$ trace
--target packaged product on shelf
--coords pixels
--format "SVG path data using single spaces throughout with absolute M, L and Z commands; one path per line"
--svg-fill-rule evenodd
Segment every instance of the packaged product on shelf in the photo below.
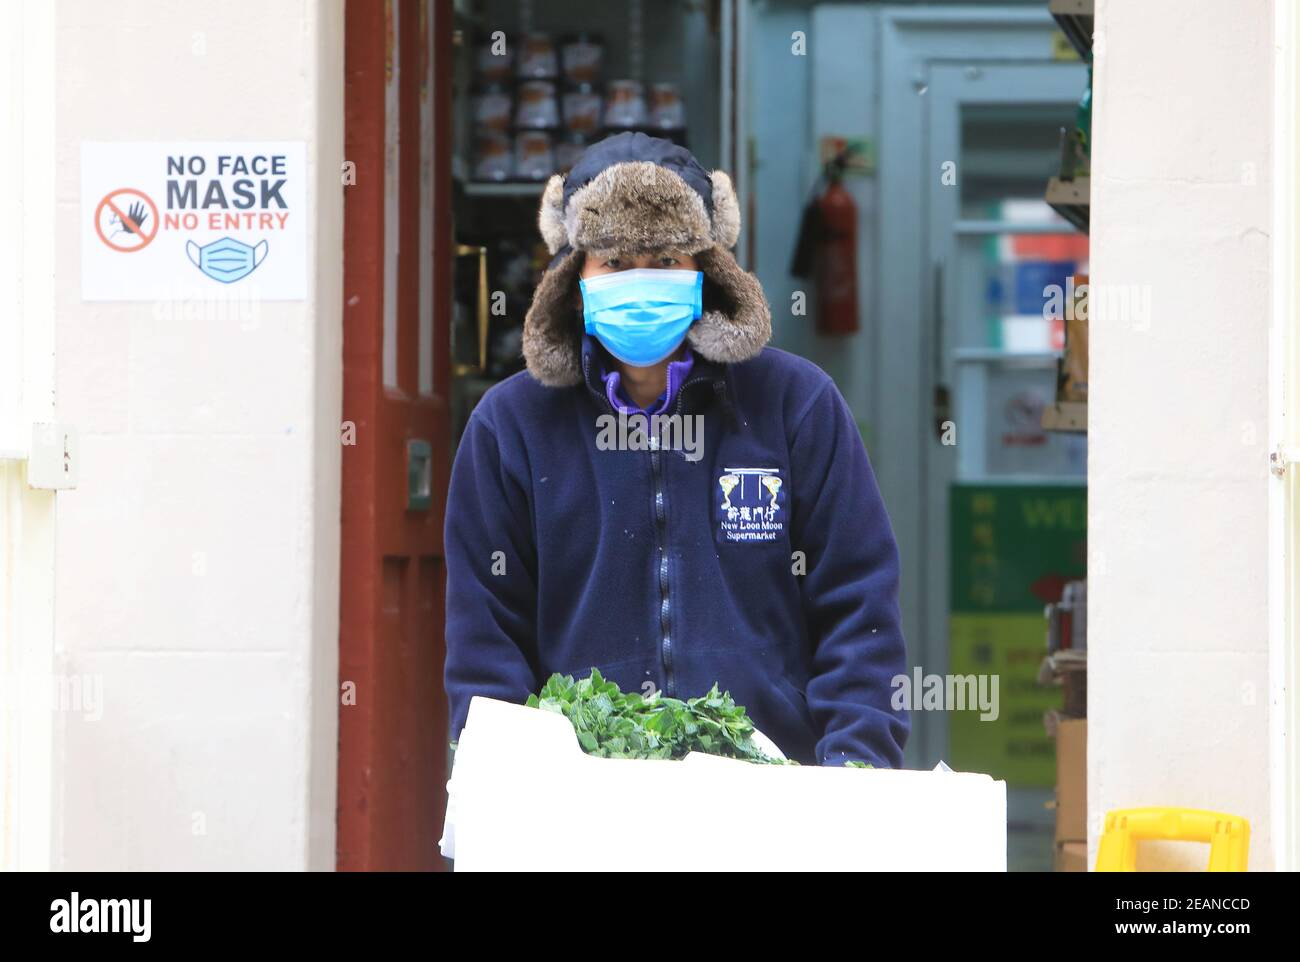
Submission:
M 1088 83 L 1079 102 L 1076 115 L 1076 128 L 1074 133 L 1076 156 L 1075 176 L 1088 176 L 1090 171 L 1091 127 L 1093 70 L 1090 53 L 1088 68 Z
M 555 79 L 559 76 L 558 60 L 555 45 L 549 35 L 538 33 L 526 35 L 520 45 L 517 74 L 520 79 Z
M 502 131 L 486 128 L 480 128 L 475 131 L 475 156 L 473 170 L 473 179 L 477 181 L 508 181 L 512 175 L 512 143 L 510 135 Z
M 505 41 L 497 42 L 490 40 L 484 40 L 477 45 L 475 53 L 475 74 L 480 82 L 489 83 L 508 82 L 512 77 L 513 53 L 513 44 Z
M 642 127 L 646 122 L 647 113 L 643 86 L 640 81 L 623 79 L 610 81 L 607 89 L 604 122 L 606 127 L 616 129 Z
M 588 34 L 578 34 L 563 38 L 561 42 L 561 57 L 565 79 L 573 83 L 595 83 L 600 79 L 604 54 L 604 43 L 598 35 Z
M 509 91 L 500 84 L 491 84 L 477 90 L 472 97 L 472 119 L 476 127 L 481 128 L 507 131 L 511 125 L 513 100 Z
M 567 131 L 590 135 L 597 131 L 601 124 L 601 115 L 602 97 L 590 83 L 583 83 L 566 91 L 563 96 L 563 118 L 564 126 Z
M 685 128 L 685 106 L 678 87 L 675 83 L 659 82 L 651 85 L 649 121 L 651 127 L 660 130 L 681 130 Z
M 556 161 L 551 136 L 548 132 L 536 130 L 518 131 L 515 140 L 515 176 L 520 180 L 543 181 L 550 177 L 556 170 Z
M 1073 277 L 1075 296 L 1072 308 L 1065 318 L 1065 351 L 1061 363 L 1061 379 L 1058 388 L 1058 400 L 1087 403 L 1088 397 L 1089 359 L 1088 291 L 1088 274 L 1080 274 Z
M 554 82 L 545 80 L 535 80 L 521 83 L 518 88 L 515 124 L 517 128 L 540 129 L 552 129 L 559 126 L 559 109 Z
M 588 138 L 579 132 L 571 131 L 566 133 L 560 143 L 556 144 L 555 153 L 556 167 L 559 172 L 567 172 L 586 148 L 588 144 Z

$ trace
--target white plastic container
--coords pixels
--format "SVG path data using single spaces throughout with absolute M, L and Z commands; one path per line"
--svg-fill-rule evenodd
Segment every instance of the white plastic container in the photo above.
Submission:
M 1006 871 L 1006 783 L 978 774 L 765 765 L 695 753 L 679 761 L 605 760 L 583 753 L 566 718 L 554 713 L 476 696 L 459 741 L 451 782 L 443 849 L 458 870 L 759 870 Z

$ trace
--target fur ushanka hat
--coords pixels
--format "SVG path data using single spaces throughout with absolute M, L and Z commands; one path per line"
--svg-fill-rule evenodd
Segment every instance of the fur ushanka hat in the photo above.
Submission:
M 770 310 L 757 278 L 741 269 L 730 251 L 740 233 L 740 209 L 730 177 L 722 171 L 707 172 L 684 147 L 640 133 L 619 133 L 587 148 L 567 176 L 553 175 L 545 187 L 539 213 L 540 232 L 554 259 L 537 287 L 524 323 L 523 352 L 529 372 L 542 384 L 553 388 L 580 384 L 583 324 L 577 285 L 585 253 L 605 258 L 669 250 L 694 256 L 705 277 L 704 312 L 688 331 L 688 341 L 697 354 L 713 362 L 732 363 L 755 357 L 771 336 Z

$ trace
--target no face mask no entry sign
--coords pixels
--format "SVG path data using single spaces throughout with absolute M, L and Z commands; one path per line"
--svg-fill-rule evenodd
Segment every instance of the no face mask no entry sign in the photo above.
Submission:
M 229 295 L 251 300 L 298 300 L 306 298 L 307 215 L 305 195 L 305 145 L 301 142 L 226 142 L 122 143 L 85 142 L 81 150 L 82 298 L 90 301 L 138 301 Z

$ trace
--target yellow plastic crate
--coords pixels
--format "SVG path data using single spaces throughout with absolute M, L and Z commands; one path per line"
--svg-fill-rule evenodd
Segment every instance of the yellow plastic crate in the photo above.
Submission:
M 1210 844 L 1209 872 L 1241 872 L 1247 869 L 1250 833 L 1249 822 L 1242 817 L 1216 812 L 1170 807 L 1151 807 L 1107 812 L 1104 830 L 1099 843 L 1096 871 L 1136 871 L 1137 843 L 1146 840 L 1194 841 Z

